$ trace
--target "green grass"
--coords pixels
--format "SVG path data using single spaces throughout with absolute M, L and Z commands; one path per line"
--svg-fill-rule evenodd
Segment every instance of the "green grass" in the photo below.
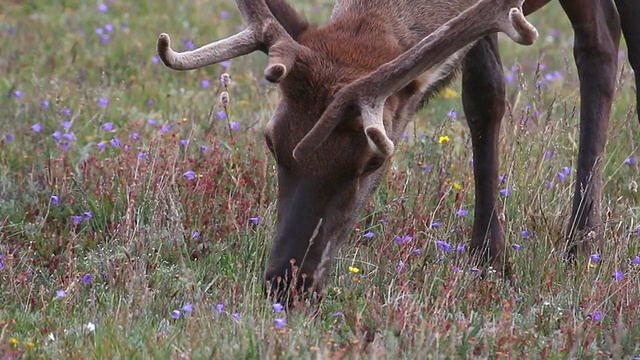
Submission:
M 530 17 L 542 36 L 532 48 L 501 42 L 505 70 L 517 65 L 515 80 L 507 85 L 510 107 L 502 126 L 501 167 L 511 194 L 500 198 L 508 244 L 520 244 L 520 251 L 508 247 L 518 281 L 514 288 L 492 275 L 482 281 L 468 268 L 466 252 L 455 249 L 469 240 L 473 203 L 470 142 L 460 101 L 455 95 L 435 101 L 420 113 L 397 150 L 394 166 L 362 215 L 362 221 L 336 259 L 327 294 L 318 308 L 302 305 L 290 312 L 276 313 L 262 294 L 262 275 L 274 229 L 276 184 L 272 159 L 262 141 L 261 130 L 278 101 L 277 88 L 261 80 L 265 56 L 258 53 L 193 72 L 177 73 L 152 61 L 159 32 L 171 33 L 177 49 L 185 49 L 181 39 L 193 39 L 197 45 L 232 34 L 242 22 L 232 2 L 108 1 L 109 10 L 102 14 L 93 1 L 5 1 L 0 6 L 0 223 L 0 357 L 5 358 L 368 358 L 517 358 L 631 358 L 640 354 L 640 266 L 632 261 L 640 252 L 640 196 L 630 185 L 638 176 L 638 167 L 624 162 L 636 152 L 640 135 L 634 102 L 635 90 L 628 62 L 622 59 L 618 95 L 615 101 L 606 154 L 602 211 L 608 245 L 596 264 L 585 254 L 573 270 L 562 265 L 562 239 L 570 211 L 579 120 L 577 75 L 571 54 L 572 32 L 557 3 Z M 297 2 L 296 7 L 316 22 L 329 17 L 332 3 L 323 1 Z M 219 101 L 221 73 L 230 73 L 230 106 L 226 115 Z M 188 304 L 194 309 L 175 320 L 170 314 Z M 445 252 L 435 246 L 439 239 L 451 244 L 455 251 Z M 88 212 L 93 216 L 75 225 L 71 218 Z M 568 166 L 571 174 L 561 183 L 556 175 Z M 412 240 L 399 245 L 394 238 L 411 234 Z M 437 142 L 445 134 L 452 139 L 446 146 Z M 470 212 L 464 217 L 455 216 L 460 206 Z M 544 76 L 557 71 L 562 75 L 549 81 Z M 196 174 L 192 181 L 182 175 L 191 169 Z M 278 329 L 275 319 L 286 319 L 287 325 Z M 612 277 L 616 270 L 625 274 L 619 282 Z M 98 27 L 110 38 L 103 43 Z M 457 121 L 446 115 L 456 109 Z M 60 130 L 59 142 L 51 135 Z M 67 296 L 55 296 L 63 288 Z

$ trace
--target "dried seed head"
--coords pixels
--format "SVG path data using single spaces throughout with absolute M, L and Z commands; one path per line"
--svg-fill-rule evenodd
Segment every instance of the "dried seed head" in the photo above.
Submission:
M 229 96 L 228 92 L 225 91 L 220 94 L 220 102 L 221 102 L 223 106 L 227 106 L 229 103 Z
M 225 73 L 223 73 L 220 78 L 222 84 L 226 89 L 230 84 L 230 78 L 229 74 Z
M 631 181 L 629 185 L 629 190 L 634 193 L 637 193 L 638 189 L 638 185 L 636 181 Z

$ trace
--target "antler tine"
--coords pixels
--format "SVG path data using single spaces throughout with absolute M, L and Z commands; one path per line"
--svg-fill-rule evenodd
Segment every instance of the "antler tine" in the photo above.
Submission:
M 341 120 L 345 111 L 351 107 L 356 107 L 363 113 L 363 107 L 373 108 L 382 107 L 388 97 L 401 89 L 423 72 L 443 61 L 461 49 L 486 35 L 497 32 L 503 32 L 518 44 L 531 45 L 538 36 L 537 30 L 524 17 L 521 7 L 524 0 L 482 0 L 477 3 L 443 25 L 410 49 L 393 60 L 381 66 L 372 73 L 346 86 L 337 93 L 332 102 L 312 129 L 300 142 L 294 150 L 293 156 L 297 159 L 305 158 L 318 148 L 326 139 Z M 377 118 L 366 120 L 365 131 L 371 143 L 375 143 L 381 153 L 386 153 L 379 146 L 392 142 L 385 133 L 379 134 L 382 123 L 382 110 L 369 113 Z M 367 130 L 371 124 L 378 124 L 377 131 Z M 372 135 L 378 138 L 373 140 Z
M 243 19 L 248 27 L 240 32 L 227 38 L 203 46 L 192 51 L 176 52 L 170 47 L 170 36 L 164 33 L 160 34 L 157 43 L 157 51 L 160 58 L 167 67 L 176 70 L 191 70 L 200 68 L 244 55 L 260 50 L 269 54 L 269 60 L 265 72 L 265 77 L 268 81 L 275 82 L 281 81 L 292 67 L 297 53 L 301 46 L 295 41 L 291 37 L 273 15 L 267 6 L 264 0 L 236 0 L 237 6 Z

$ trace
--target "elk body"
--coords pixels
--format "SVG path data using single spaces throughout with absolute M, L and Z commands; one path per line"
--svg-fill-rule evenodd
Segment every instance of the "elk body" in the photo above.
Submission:
M 282 99 L 264 132 L 265 140 L 276 161 L 278 184 L 276 233 L 265 276 L 274 295 L 281 299 L 292 282 L 305 289 L 321 289 L 337 247 L 351 233 L 365 204 L 383 178 L 396 142 L 415 113 L 458 73 L 462 73 L 464 111 L 471 131 L 474 161 L 475 205 L 473 232 L 470 248 L 474 260 L 501 270 L 509 277 L 509 264 L 505 252 L 504 234 L 497 217 L 498 143 L 500 125 L 505 109 L 504 77 L 498 50 L 496 32 L 503 32 L 516 42 L 529 45 L 537 38 L 537 30 L 525 20 L 524 15 L 541 7 L 549 1 L 494 0 L 338 0 L 329 23 L 312 27 L 283 0 L 236 0 L 247 28 L 238 34 L 189 52 L 177 53 L 171 49 L 168 35 L 162 33 L 158 41 L 158 53 L 165 65 L 176 70 L 195 69 L 260 50 L 269 55 L 264 78 L 279 85 Z M 581 129 L 574 207 L 567 233 L 568 251 L 575 255 L 580 233 L 585 230 L 601 231 L 599 211 L 601 168 L 597 159 L 602 155 L 614 91 L 618 46 L 622 28 L 629 44 L 629 57 L 637 77 L 640 71 L 640 3 L 636 0 L 600 1 L 560 0 L 575 30 L 575 54 L 581 85 Z

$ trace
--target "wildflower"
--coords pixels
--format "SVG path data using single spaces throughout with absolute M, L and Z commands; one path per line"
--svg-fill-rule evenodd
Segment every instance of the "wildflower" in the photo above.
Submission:
M 458 115 L 456 111 L 455 110 L 451 110 L 448 114 L 449 117 L 453 119 L 457 119 L 457 115 Z
M 436 241 L 436 244 L 438 249 L 446 252 L 450 252 L 452 249 L 452 245 L 442 240 L 438 240 L 440 241 Z
M 454 90 L 450 88 L 446 88 L 444 92 L 443 97 L 446 99 L 456 99 L 460 98 L 460 97 L 459 93 Z
M 50 107 L 50 102 L 47 100 L 43 100 L 41 103 L 42 108 L 47 109 Z
M 22 91 L 18 90 L 15 90 L 14 93 L 15 98 L 20 99 L 21 99 L 23 95 Z
M 40 132 L 42 128 L 40 123 L 37 123 L 31 126 L 32 131 L 39 133 Z
M 149 107 L 153 105 L 154 104 L 154 100 L 152 99 L 148 99 L 148 100 L 146 104 L 147 107 Z
M 64 289 L 60 289 L 56 291 L 56 298 L 59 299 L 65 298 L 67 295 L 66 291 Z
M 231 63 L 228 59 L 227 61 L 224 61 L 220 63 L 222 67 L 226 69 L 230 67 Z
M 182 146 L 187 147 L 190 141 L 189 139 L 183 139 L 179 141 Z
M 233 320 L 237 322 L 241 322 L 240 321 L 241 318 L 239 313 L 237 312 L 232 315 Z
M 93 278 L 90 274 L 86 273 L 82 278 L 82 282 L 87 285 L 91 284 L 93 280 Z
M 461 270 L 462 269 L 458 266 L 454 266 L 454 269 L 453 267 L 454 272 L 460 272 Z
M 135 140 L 139 139 L 140 135 L 140 133 L 139 132 L 135 132 L 131 134 L 130 138 L 135 141 Z
M 511 246 L 514 250 L 519 251 L 521 250 L 521 245 L 516 243 L 512 244 Z
M 461 244 L 457 246 L 456 249 L 457 252 L 465 252 L 466 250 L 466 246 L 465 244 Z
M 511 191 L 510 188 L 506 187 L 508 188 L 504 188 L 499 191 L 501 195 L 506 197 L 510 196 Z
M 356 267 L 349 266 L 348 268 L 351 273 L 356 274 L 360 272 L 360 269 Z
M 35 347 L 35 343 L 32 341 L 28 341 L 26 344 L 26 345 L 29 349 L 33 349 Z
M 633 264 L 635 265 L 639 265 L 640 263 L 640 256 L 635 256 L 633 260 L 632 261 Z
M 438 140 L 440 144 L 447 144 L 450 140 L 450 138 L 446 135 L 442 136 L 440 136 Z
M 181 316 L 181 312 L 178 310 L 173 310 L 171 313 L 171 317 L 174 319 L 179 319 Z
M 73 124 L 69 121 L 63 121 L 61 125 L 62 125 L 62 126 L 65 130 L 69 130 L 72 125 Z
M 259 216 L 254 217 L 250 218 L 250 221 L 255 225 L 259 225 L 260 223 L 261 217 Z
M 220 120 L 224 120 L 226 117 L 226 112 L 224 111 L 219 111 L 218 110 L 217 115 Z
M 8 143 L 12 143 L 14 140 L 14 135 L 12 134 L 7 134 L 5 137 L 5 138 L 7 142 Z
M 222 312 L 224 308 L 224 304 L 220 303 L 216 305 L 216 309 L 218 313 L 221 313 Z
M 153 56 L 151 60 L 152 62 L 152 63 L 156 64 L 159 63 L 160 60 L 158 56 Z
M 222 11 L 220 15 L 220 18 L 223 19 L 223 20 L 228 18 L 229 14 L 227 11 Z
M 234 131 L 238 131 L 239 129 L 239 123 L 237 122 L 231 122 L 231 130 Z
M 77 225 L 79 225 L 82 221 L 83 220 L 82 216 L 77 216 L 73 215 L 75 216 L 71 216 L 71 220 L 72 224 Z
M 528 238 L 530 236 L 530 232 L 526 229 L 525 229 L 521 231 L 521 236 L 525 238 Z
M 454 182 L 453 184 L 453 188 L 458 191 L 462 190 L 463 188 L 458 182 Z
M 59 197 L 56 195 L 52 195 L 50 198 L 50 202 L 55 205 L 59 204 Z
M 399 273 L 403 271 L 405 267 L 405 265 L 404 261 L 400 260 L 396 268 L 396 271 Z
M 73 142 L 75 140 L 75 136 L 73 132 L 69 133 L 67 133 L 63 134 L 63 138 L 68 141 L 71 142 Z
M 107 123 L 103 124 L 102 128 L 106 131 L 112 131 L 113 129 L 113 124 L 110 122 L 105 122 Z
M 109 102 L 110 101 L 106 98 L 99 98 L 98 101 L 98 105 L 101 107 L 106 108 L 108 106 Z
M 112 24 L 108 23 L 104 25 L 104 27 L 107 32 L 113 32 L 114 28 Z
M 281 303 L 274 303 L 272 306 L 274 312 L 278 313 L 283 311 L 284 307 Z
M 509 72 L 506 74 L 505 75 L 505 82 L 510 84 L 511 83 L 513 82 L 515 77 L 513 73 Z
M 599 322 L 602 320 L 603 316 L 602 312 L 599 310 L 597 310 L 592 313 L 589 314 L 589 317 L 593 320 L 597 322 Z
M 91 211 L 88 211 L 83 214 L 84 219 L 89 220 L 91 220 L 93 217 L 93 215 Z
M 625 164 L 629 165 L 633 165 L 634 163 L 634 159 L 631 157 L 630 157 L 625 160 Z
M 108 11 L 108 6 L 106 4 L 102 3 L 101 2 L 98 6 L 98 10 L 103 13 L 107 13 Z
M 61 139 L 62 135 L 63 134 L 59 131 L 55 131 L 51 136 L 57 141 Z
M 193 309 L 193 305 L 190 303 L 186 303 L 182 308 L 183 311 L 187 313 L 192 313 Z
M 421 169 L 426 172 L 431 172 L 432 166 L 428 165 L 423 165 L 422 164 Z
M 220 101 L 223 106 L 225 106 L 229 104 L 229 96 L 228 92 L 225 91 L 220 94 Z
M 86 324 L 86 328 L 88 332 L 92 332 L 95 331 L 96 327 L 95 323 L 89 322 Z
M 119 139 L 120 138 L 114 138 L 109 141 L 109 143 L 114 147 L 120 147 L 121 143 Z
M 463 217 L 466 216 L 468 212 L 466 212 L 468 211 L 462 208 L 461 208 L 457 211 L 456 215 L 459 217 Z
M 546 151 L 545 154 L 545 159 L 551 159 L 552 155 L 553 155 L 553 151 Z
M 202 80 L 201 83 L 201 87 L 204 88 L 208 88 L 210 86 L 210 82 L 207 80 Z
M 191 239 L 199 238 L 200 236 L 200 232 L 196 230 L 197 231 L 194 231 L 191 237 Z
M 190 51 L 191 50 L 195 49 L 195 43 L 191 40 L 187 39 L 183 41 L 186 49 Z
M 420 255 L 421 253 L 421 249 L 417 249 L 419 248 L 415 249 L 414 250 L 413 252 L 417 255 Z
M 64 108 L 62 111 L 64 115 L 68 117 L 71 116 L 71 110 L 68 108 Z
M 599 253 L 595 253 L 590 256 L 590 260 L 595 263 L 598 263 L 601 259 L 601 257 Z
M 481 273 L 481 270 L 475 267 L 470 270 L 470 271 L 475 274 L 478 275 Z
M 338 311 L 334 313 L 333 316 L 336 317 L 344 317 L 344 315 L 342 311 Z
M 12 336 L 9 340 L 10 345 L 15 348 L 16 347 L 17 347 L 18 342 L 17 338 L 13 337 Z
M 189 170 L 182 175 L 189 180 L 194 180 L 195 178 L 195 172 L 193 170 Z
M 624 275 L 621 271 L 617 270 L 616 270 L 613 275 L 613 278 L 617 281 L 621 281 Z
M 436 222 L 432 222 L 431 225 L 432 228 L 439 228 L 441 225 L 441 223 L 437 221 Z
M 367 232 L 363 235 L 364 237 L 369 239 L 373 237 L 374 235 L 374 233 L 370 231 Z
M 95 29 L 95 33 L 99 35 L 103 34 L 104 33 L 104 29 L 100 27 L 98 27 Z
M 277 318 L 276 317 L 275 322 L 276 327 L 281 328 L 285 327 L 287 324 L 285 319 L 283 318 Z

